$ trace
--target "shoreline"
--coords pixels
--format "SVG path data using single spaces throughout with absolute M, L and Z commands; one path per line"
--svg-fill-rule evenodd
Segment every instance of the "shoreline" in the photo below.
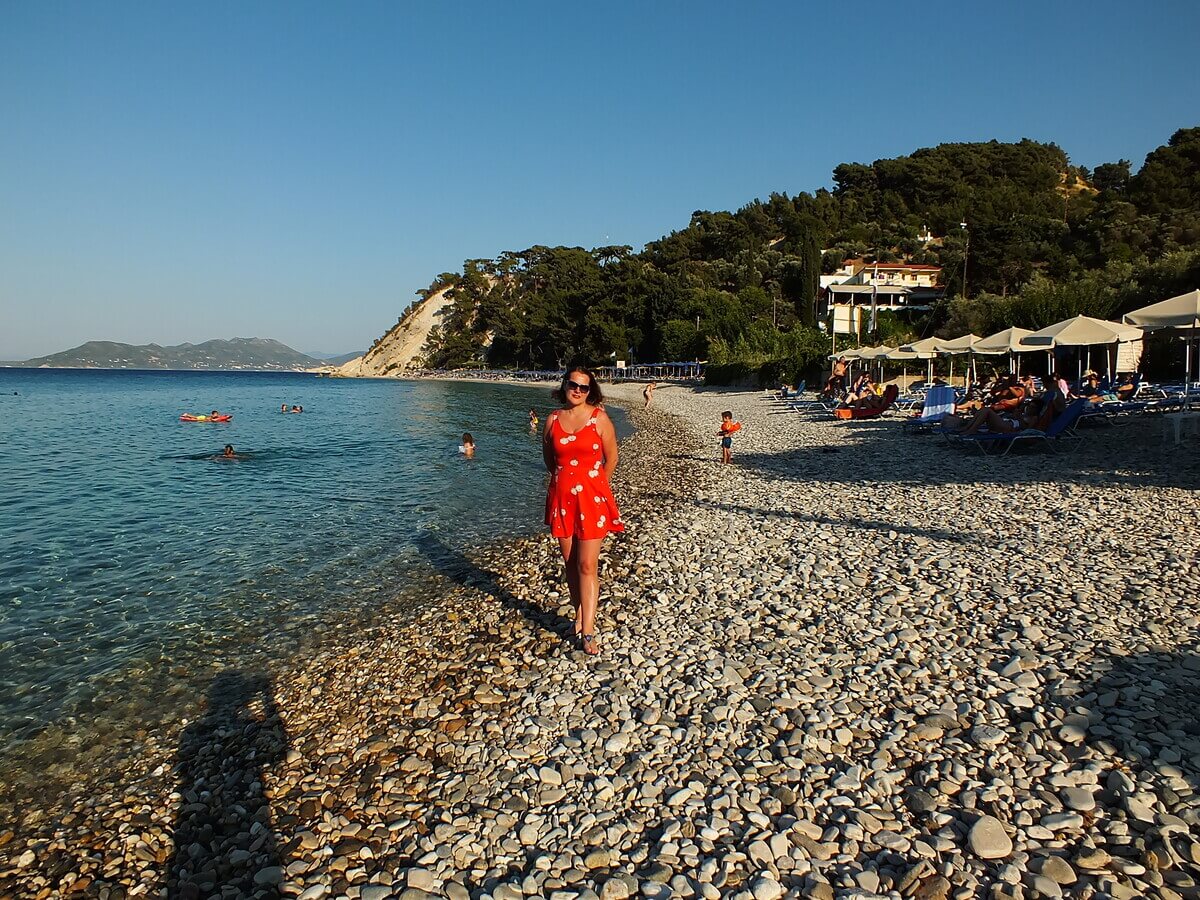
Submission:
M 365 653 L 378 652 L 381 645 L 407 645 L 403 676 L 396 676 L 394 684 L 427 684 L 424 669 L 443 671 L 448 665 L 462 666 L 466 656 L 447 656 L 447 647 L 484 652 L 487 645 L 474 643 L 470 622 L 481 599 L 488 607 L 482 620 L 487 627 L 535 626 L 541 633 L 541 647 L 559 655 L 572 653 L 554 629 L 569 629 L 570 620 L 556 613 L 554 604 L 538 606 L 529 600 L 527 590 L 509 584 L 524 579 L 540 579 L 547 572 L 557 574 L 561 567 L 556 547 L 541 533 L 528 537 L 500 539 L 466 554 L 444 547 L 426 547 L 432 569 L 424 590 L 413 596 L 401 595 L 387 601 L 387 610 L 360 611 L 357 627 L 309 648 L 307 659 L 282 666 L 275 677 L 254 669 L 253 678 L 269 678 L 277 694 L 273 704 L 283 712 L 284 730 L 296 730 L 288 709 L 315 717 L 288 742 L 310 740 L 315 721 L 325 722 L 304 691 L 289 693 L 296 683 L 308 685 L 313 668 L 339 669 L 343 677 L 351 677 L 344 668 Z M 133 808 L 147 804 L 166 809 L 175 779 L 172 759 L 193 722 L 183 719 L 178 729 L 142 735 L 140 756 L 114 760 L 128 769 L 120 772 L 121 782 L 106 790 L 99 775 L 82 790 L 67 791 L 59 802 L 41 809 L 27 809 L 24 827 L 15 821 L 0 822 L 0 897 L 19 896 L 21 887 L 38 882 L 43 860 L 37 849 L 52 848 L 50 862 L 61 865 L 63 859 L 83 850 L 62 838 L 68 829 L 52 826 L 55 820 L 78 826 L 93 818 L 94 835 L 127 831 Z M 156 876 L 148 880 L 135 877 L 135 870 L 147 861 L 126 854 L 121 873 L 110 879 L 94 880 L 91 871 L 67 885 L 68 892 L 84 891 L 92 883 L 157 886 L 167 884 L 160 851 Z M 630 444 L 653 444 L 640 421 L 623 443 L 623 467 L 630 464 Z M 174 824 L 169 817 L 155 816 L 158 836 L 166 835 Z M 633 423 L 632 404 L 613 397 L 629 418 Z M 513 382 L 514 386 L 549 388 L 553 383 Z M 565 586 L 551 579 L 550 596 L 558 589 L 565 599 Z M 626 521 L 637 521 L 628 503 L 622 507 Z M 605 569 L 624 564 L 605 560 Z
M 635 422 L 614 487 L 630 530 L 605 550 L 597 661 L 567 649 L 556 546 L 543 535 L 444 564 L 448 598 L 406 624 L 385 622 L 308 660 L 275 685 L 234 684 L 191 729 L 183 766 L 124 786 L 48 836 L 23 867 L 13 845 L 0 848 L 0 890 L 95 892 L 101 883 L 154 893 L 172 870 L 202 872 L 248 895 L 337 896 L 518 900 L 522 896 L 751 898 L 867 896 L 1192 896 L 1189 869 L 1200 862 L 1200 730 L 1193 707 L 1200 681 L 1200 575 L 1192 570 L 1200 540 L 1189 520 L 1200 486 L 1198 463 L 1158 443 L 1158 432 L 1096 431 L 1075 454 L 984 461 L 900 432 L 895 419 L 846 426 L 782 411 L 755 393 L 668 388 L 642 413 L 639 386 L 605 386 Z M 730 468 L 717 465 L 713 431 L 723 406 L 744 422 Z M 1131 537 L 1117 549 L 1091 535 L 1103 527 Z M 203 827 L 233 817 L 218 840 Z M 189 839 L 179 860 L 170 833 Z

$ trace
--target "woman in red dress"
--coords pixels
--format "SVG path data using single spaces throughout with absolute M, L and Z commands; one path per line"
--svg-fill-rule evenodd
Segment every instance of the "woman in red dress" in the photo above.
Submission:
M 564 405 L 548 417 L 543 436 L 543 458 L 551 476 L 547 497 L 545 521 L 558 541 L 567 570 L 568 585 L 575 612 L 575 634 L 585 652 L 592 656 L 600 652 L 593 632 L 599 592 L 598 558 L 605 535 L 625 530 L 608 481 L 618 462 L 618 448 L 612 423 L 601 407 L 603 396 L 593 373 L 588 368 L 570 368 L 553 396 Z

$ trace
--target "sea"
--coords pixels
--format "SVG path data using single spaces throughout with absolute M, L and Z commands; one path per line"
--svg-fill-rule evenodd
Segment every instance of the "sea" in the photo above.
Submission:
M 87 761 L 104 759 L 110 747 L 136 752 L 139 737 L 195 713 L 204 685 L 222 668 L 287 666 L 319 643 L 436 597 L 438 580 L 475 549 L 541 531 L 545 480 L 538 435 L 527 423 L 531 407 L 543 418 L 553 404 L 545 388 L 467 382 L 339 379 L 294 373 L 0 369 L 0 786 L 36 785 L 49 772 L 68 782 Z M 228 423 L 180 422 L 179 415 L 215 410 L 234 416 Z M 473 434 L 478 450 L 471 460 L 458 452 L 464 431 Z M 303 413 L 281 413 L 281 405 L 303 407 Z M 234 446 L 235 460 L 221 457 L 226 444 Z M 629 427 L 614 409 L 619 435 Z

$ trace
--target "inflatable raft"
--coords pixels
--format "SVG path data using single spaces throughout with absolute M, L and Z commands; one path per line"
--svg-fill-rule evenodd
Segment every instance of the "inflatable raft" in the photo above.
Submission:
M 185 422 L 229 422 L 232 418 L 232 414 L 225 414 L 214 416 L 185 413 L 179 416 L 179 420 Z

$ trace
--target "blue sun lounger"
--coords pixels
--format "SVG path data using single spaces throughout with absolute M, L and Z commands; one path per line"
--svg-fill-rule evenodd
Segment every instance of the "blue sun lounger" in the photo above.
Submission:
M 943 432 L 950 442 L 961 442 L 976 446 L 983 454 L 1007 455 L 1018 443 L 1041 442 L 1054 451 L 1063 446 L 1067 446 L 1067 441 L 1078 437 L 1075 433 L 1075 427 L 1088 402 L 1080 398 L 1071 402 L 1050 424 L 1044 431 L 1039 429 L 1025 429 L 1019 432 L 1001 433 L 978 432 L 971 434 L 960 434 L 949 432 Z
M 931 430 L 940 424 L 944 415 L 954 412 L 956 400 L 955 388 L 948 386 L 936 386 L 929 389 L 924 399 L 924 406 L 920 416 L 907 419 L 903 423 L 903 430 L 917 433 Z

